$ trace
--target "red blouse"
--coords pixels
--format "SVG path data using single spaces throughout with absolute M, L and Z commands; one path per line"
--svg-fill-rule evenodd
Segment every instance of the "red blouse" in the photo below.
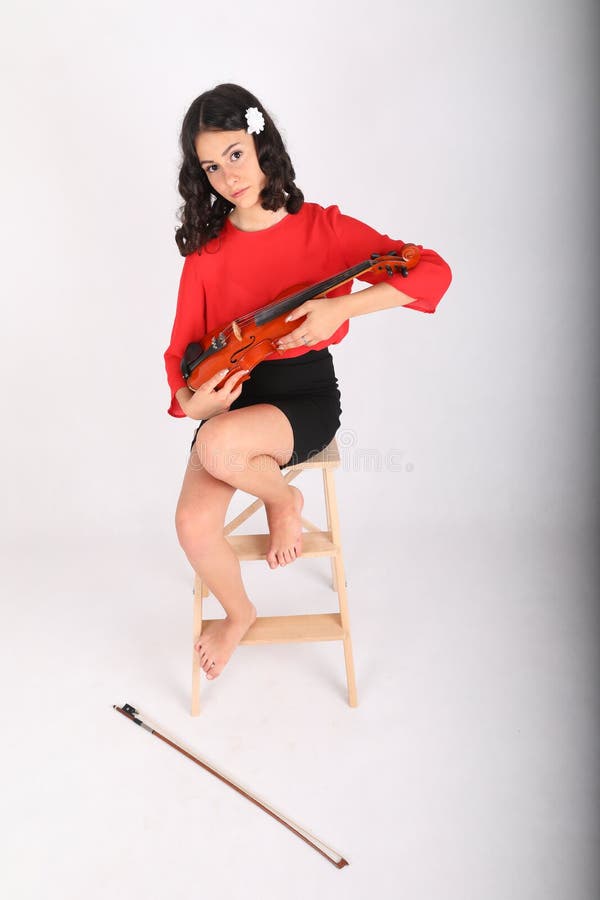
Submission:
M 241 231 L 227 218 L 222 232 L 204 247 L 201 253 L 192 253 L 185 258 L 180 281 L 175 318 L 169 346 L 164 355 L 167 377 L 171 392 L 171 402 L 168 413 L 178 418 L 185 415 L 174 395 L 186 383 L 180 371 L 180 362 L 188 343 L 199 340 L 208 332 L 240 316 L 272 302 L 279 293 L 295 285 L 317 283 L 368 258 L 373 253 L 386 253 L 393 249 L 401 249 L 405 243 L 381 234 L 363 222 L 341 213 L 336 205 L 325 208 L 316 203 L 304 202 L 298 214 L 289 214 L 267 229 L 251 232 Z M 407 307 L 432 314 L 449 286 L 452 276 L 449 266 L 435 251 L 421 248 L 421 259 L 405 279 L 398 273 L 385 279 L 405 294 L 416 299 Z M 274 351 L 267 359 L 296 356 L 340 342 L 349 331 L 349 323 L 347 319 L 329 338 L 308 348 L 293 348 L 283 353 Z M 359 276 L 361 280 L 374 285 L 382 280 L 381 275 L 371 271 Z M 351 293 L 352 281 L 329 292 L 328 297 Z

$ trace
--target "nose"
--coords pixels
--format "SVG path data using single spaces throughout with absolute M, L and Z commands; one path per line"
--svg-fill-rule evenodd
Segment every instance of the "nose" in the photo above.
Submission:
M 232 169 L 225 169 L 225 179 L 228 186 L 233 187 L 238 183 L 239 177 L 237 173 Z

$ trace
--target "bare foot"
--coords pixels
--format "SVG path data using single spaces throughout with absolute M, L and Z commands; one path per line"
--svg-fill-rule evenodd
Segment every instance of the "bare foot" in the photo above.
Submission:
M 201 668 L 205 671 L 207 679 L 211 680 L 219 676 L 240 641 L 256 619 L 256 608 L 250 602 L 246 611 L 238 617 L 233 618 L 228 616 L 223 620 L 211 626 L 210 630 L 203 634 L 202 633 L 194 648 L 199 652 Z
M 271 569 L 291 563 L 301 554 L 302 540 L 302 533 L 301 512 L 304 502 L 302 493 L 294 485 L 288 485 L 289 493 L 287 497 L 283 502 L 276 504 L 265 504 L 265 506 L 271 539 L 266 558 Z

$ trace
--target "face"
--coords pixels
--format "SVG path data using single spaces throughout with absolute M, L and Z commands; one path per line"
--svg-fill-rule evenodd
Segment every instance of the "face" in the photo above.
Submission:
M 213 189 L 237 207 L 248 209 L 258 203 L 260 193 L 267 183 L 266 176 L 259 167 L 253 137 L 244 130 L 234 131 L 203 132 L 196 139 L 195 146 L 199 161 Z

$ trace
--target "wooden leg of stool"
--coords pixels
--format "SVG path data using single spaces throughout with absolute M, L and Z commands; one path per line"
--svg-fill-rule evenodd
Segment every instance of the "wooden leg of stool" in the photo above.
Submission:
M 202 631 L 202 611 L 203 599 L 208 596 L 208 591 L 201 578 L 196 574 L 194 583 L 193 626 L 193 644 L 192 651 L 193 655 L 192 668 L 192 690 L 191 715 L 195 716 L 199 715 L 200 709 L 200 661 L 199 655 L 193 647 L 200 636 Z
M 325 503 L 326 514 L 327 530 L 331 532 L 332 530 L 327 481 L 326 478 L 326 470 L 322 469 Z M 332 578 L 332 589 L 337 592 L 336 574 L 334 557 L 330 558 Z
M 340 552 L 334 557 L 338 587 L 338 592 L 342 625 L 344 632 L 344 637 L 343 641 L 348 693 L 348 702 L 351 707 L 356 707 L 358 704 L 353 656 L 349 617 L 347 605 L 347 596 L 346 592 L 344 568 L 340 549 Z
M 323 470 L 325 489 L 331 524 L 332 539 L 337 548 L 337 552 L 332 559 L 335 571 L 341 621 L 344 633 L 344 652 L 348 692 L 348 701 L 350 706 L 355 708 L 358 704 L 348 608 L 347 599 L 345 574 L 342 554 L 338 512 L 333 472 L 329 470 Z

